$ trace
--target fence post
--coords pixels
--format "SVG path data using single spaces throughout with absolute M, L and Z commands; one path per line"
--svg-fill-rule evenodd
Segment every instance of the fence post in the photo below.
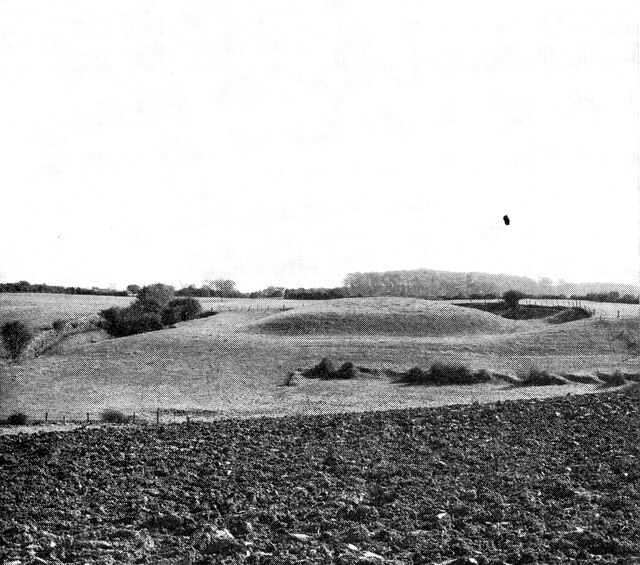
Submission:
M 62 421 L 64 426 L 65 423 L 66 425 L 66 415 L 63 415 Z
M 134 413 L 133 411 L 132 423 L 135 423 L 136 415 L 135 411 Z
M 87 419 L 87 423 L 91 422 L 90 421 L 90 415 L 88 411 L 86 414 Z
M 189 415 L 190 414 L 186 413 L 186 425 L 188 429 L 190 422 L 190 420 Z
M 156 413 L 156 423 L 159 424 L 160 422 L 160 410 L 158 406 Z
M 48 422 L 48 412 L 49 411 L 45 412 L 45 422 Z

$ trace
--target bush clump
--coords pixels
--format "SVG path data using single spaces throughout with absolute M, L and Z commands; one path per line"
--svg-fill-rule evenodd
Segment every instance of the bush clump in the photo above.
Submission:
M 426 385 L 476 384 L 490 381 L 491 375 L 485 370 L 474 371 L 465 365 L 439 362 L 434 362 L 428 370 L 424 370 L 418 367 L 414 367 L 407 372 L 401 375 L 401 381 L 408 384 Z
M 165 325 L 171 325 L 180 322 L 195 319 L 199 317 L 202 311 L 202 307 L 200 303 L 197 299 L 189 297 L 177 298 L 170 301 L 164 309 L 162 313 L 162 323 Z
M 540 370 L 536 368 L 532 368 L 525 376 L 521 378 L 520 386 L 547 386 L 562 385 L 567 383 L 567 381 L 561 377 L 552 374 L 545 370 Z
M 330 374 L 335 372 L 335 368 L 331 360 L 325 357 L 318 364 L 302 373 L 305 377 L 318 378 L 327 378 Z
M 351 379 L 357 377 L 357 369 L 352 362 L 346 362 L 337 370 L 329 373 L 325 378 L 332 379 Z
M 130 308 L 139 309 L 147 313 L 154 313 L 160 315 L 174 297 L 175 291 L 172 286 L 157 283 L 143 287 L 138 293 L 136 302 Z
M 143 287 L 138 293 L 136 301 L 130 306 L 126 308 L 112 307 L 99 312 L 102 319 L 100 326 L 104 329 L 113 337 L 121 337 L 163 329 L 165 325 L 170 326 L 180 321 L 196 318 L 201 312 L 201 304 L 193 298 L 182 298 L 174 299 L 174 288 L 160 283 Z
M 358 373 L 358 368 L 351 362 L 347 362 L 340 366 L 337 370 L 329 358 L 323 358 L 318 364 L 302 373 L 303 376 L 311 378 L 330 379 L 351 379 L 356 377 Z
M 627 383 L 627 380 L 624 374 L 618 369 L 612 373 L 597 373 L 598 378 L 602 380 L 606 386 L 611 387 L 621 386 Z
M 6 419 L 6 423 L 10 425 L 24 425 L 27 423 L 28 419 L 27 415 L 21 412 L 12 414 Z
M 519 305 L 519 301 L 524 298 L 525 298 L 525 294 L 519 291 L 515 290 L 509 290 L 504 293 L 502 298 L 505 304 L 508 308 L 512 310 L 516 310 Z
M 26 349 L 33 336 L 32 332 L 23 322 L 15 320 L 5 323 L 2 327 L 1 333 L 4 346 L 8 353 L 11 359 L 17 359 Z
M 100 325 L 104 329 L 113 337 L 122 337 L 152 331 L 163 329 L 163 324 L 160 315 L 155 313 L 145 312 L 135 308 L 124 308 L 113 307 L 99 312 L 103 320 Z
M 210 317 L 218 314 L 218 312 L 213 310 L 209 310 L 201 313 L 198 316 L 199 319 Z
M 62 332 L 65 328 L 67 324 L 66 320 L 55 320 L 52 325 L 53 330 L 57 333 L 58 333 Z
M 101 421 L 105 423 L 127 423 L 127 418 L 121 411 L 114 409 L 110 408 L 103 411 L 101 415 Z

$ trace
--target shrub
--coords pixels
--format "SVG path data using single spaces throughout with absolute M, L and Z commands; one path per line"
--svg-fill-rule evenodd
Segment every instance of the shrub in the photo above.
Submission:
M 459 364 L 455 364 L 436 362 L 428 370 L 424 370 L 418 367 L 414 367 L 407 372 L 401 375 L 401 381 L 410 384 L 433 385 L 470 384 L 476 384 L 486 382 L 490 380 L 491 376 L 487 370 L 473 371 L 466 366 Z
M 114 409 L 109 408 L 103 411 L 101 415 L 101 421 L 107 423 L 127 423 L 127 418 L 121 411 Z
M 103 319 L 101 326 L 113 337 L 122 337 L 152 331 L 163 329 L 163 325 L 160 316 L 154 313 L 148 313 L 132 308 L 125 308 L 112 307 L 102 311 L 101 310 L 100 315 Z
M 16 359 L 19 355 L 25 351 L 33 336 L 31 331 L 22 321 L 11 321 L 4 324 L 1 331 L 3 343 L 9 355 L 12 359 Z
M 428 371 L 423 370 L 418 367 L 414 367 L 407 372 L 402 375 L 401 380 L 408 384 L 429 384 L 429 376 Z
M 325 357 L 316 365 L 312 368 L 304 372 L 303 375 L 306 377 L 326 377 L 332 373 L 335 372 L 335 368 L 333 364 L 329 359 Z
M 119 327 L 122 322 L 124 309 L 117 307 L 110 307 L 110 308 L 100 311 L 99 314 L 102 319 L 99 325 L 111 335 L 116 337 L 120 334 Z
M 431 380 L 438 384 L 459 384 L 457 383 L 465 384 L 473 381 L 472 377 L 472 373 L 468 367 L 460 364 L 449 364 L 437 362 L 430 367 L 429 374 Z
M 7 418 L 6 423 L 10 425 L 24 425 L 27 423 L 28 419 L 27 415 L 23 413 L 14 413 Z
M 202 307 L 200 303 L 197 299 L 189 297 L 184 298 L 178 298 L 170 301 L 162 312 L 162 322 L 166 325 L 174 324 L 178 322 L 185 321 L 197 318 L 202 313 Z
M 339 379 L 351 379 L 357 377 L 357 370 L 354 364 L 350 362 L 346 362 L 336 371 L 331 372 L 324 378 Z
M 536 368 L 532 368 L 527 375 L 521 378 L 520 386 L 550 386 L 566 384 L 566 382 L 563 378 L 553 375 L 545 370 L 540 370 Z
M 162 312 L 161 317 L 161 321 L 163 325 L 173 327 L 177 323 L 181 321 L 180 317 L 180 313 L 179 309 L 174 309 L 167 307 Z
M 509 290 L 503 293 L 503 300 L 506 306 L 511 309 L 517 309 L 519 304 L 520 299 L 525 298 L 524 293 L 516 290 Z
M 152 313 L 137 314 L 125 315 L 124 320 L 124 329 L 126 333 L 123 335 L 133 335 L 146 332 L 155 331 L 163 329 L 163 325 L 161 320 L 160 315 Z
M 58 333 L 62 332 L 65 328 L 67 323 L 65 320 L 55 320 L 52 325 L 54 331 Z
M 201 313 L 198 317 L 199 319 L 210 317 L 218 314 L 218 312 L 217 311 L 209 310 Z
M 164 309 L 174 296 L 175 292 L 172 286 L 157 283 L 142 288 L 138 293 L 136 302 L 132 305 L 132 309 L 140 310 L 145 313 L 150 313 L 161 314 Z
M 598 373 L 597 376 L 604 382 L 606 386 L 612 387 L 625 385 L 627 381 L 623 373 L 619 369 L 610 374 L 606 373 Z
M 299 370 L 296 371 L 288 373 L 283 382 L 283 386 L 297 386 L 298 384 L 297 378 L 300 374 Z
M 131 294 L 136 295 L 140 292 L 141 288 L 139 285 L 133 284 L 131 284 L 127 286 L 127 292 Z

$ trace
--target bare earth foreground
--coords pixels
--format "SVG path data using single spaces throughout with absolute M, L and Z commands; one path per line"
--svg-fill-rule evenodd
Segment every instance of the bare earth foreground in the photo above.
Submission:
M 306 303 L 262 300 L 204 301 L 205 308 L 221 311 L 215 316 L 183 323 L 172 329 L 118 339 L 105 339 L 104 335 L 72 336 L 43 356 L 12 363 L 0 360 L 0 418 L 20 410 L 34 419 L 73 420 L 98 419 L 104 408 L 113 407 L 153 422 L 159 407 L 163 421 L 184 419 L 186 411 L 194 418 L 206 419 L 331 413 L 481 402 L 602 391 L 602 385 L 573 383 L 563 386 L 516 388 L 503 381 L 467 386 L 421 387 L 399 385 L 387 376 L 367 374 L 346 382 L 300 378 L 296 387 L 281 386 L 289 371 L 310 367 L 326 356 L 338 364 L 348 361 L 373 369 L 406 370 L 414 366 L 427 367 L 435 361 L 454 362 L 514 375 L 534 367 L 557 372 L 586 373 L 619 370 L 638 373 L 638 357 L 631 357 L 619 335 L 638 335 L 638 305 L 592 305 L 598 312 L 594 318 L 556 325 L 545 324 L 539 321 L 513 322 L 488 313 L 439 302 L 399 298 L 380 298 Z M 1 317 L 23 318 L 35 325 L 63 316 L 64 304 L 80 316 L 87 316 L 112 303 L 123 304 L 129 299 L 91 296 L 88 304 L 77 303 L 81 297 L 58 295 L 26 295 L 21 302 L 16 296 L 2 295 L 2 307 L 11 306 Z
M 453 564 L 500 565 L 504 564 L 599 563 L 633 564 L 640 562 L 640 387 L 634 386 L 616 392 L 541 400 L 353 414 L 148 426 L 123 426 L 0 438 L 0 563 L 146 563 L 159 565 L 224 563 Z

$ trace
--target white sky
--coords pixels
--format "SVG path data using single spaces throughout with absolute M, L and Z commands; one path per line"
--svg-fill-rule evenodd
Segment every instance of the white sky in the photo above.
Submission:
M 275 286 L 338 286 L 347 272 L 421 268 L 500 272 L 575 281 L 638 282 L 640 223 L 638 196 L 638 2 L 518 2 L 230 1 L 0 1 L 0 280 L 99 286 L 164 282 L 179 285 L 227 275 L 244 290 Z M 509 228 L 502 223 L 504 213 L 512 218 Z

